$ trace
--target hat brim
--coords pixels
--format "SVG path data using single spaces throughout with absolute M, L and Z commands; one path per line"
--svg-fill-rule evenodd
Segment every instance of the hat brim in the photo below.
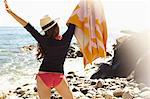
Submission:
M 40 31 L 39 33 L 42 33 L 48 30 L 54 26 L 59 20 L 61 18 L 56 18 L 55 20 L 54 18 L 54 23 L 50 26 L 45 29 Z

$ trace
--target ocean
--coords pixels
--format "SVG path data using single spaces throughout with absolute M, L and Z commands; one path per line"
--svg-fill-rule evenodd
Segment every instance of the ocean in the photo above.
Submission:
M 13 86 L 14 85 L 23 83 L 23 81 L 28 80 L 29 80 L 30 77 L 31 79 L 33 78 L 28 76 L 33 76 L 33 74 L 37 71 L 38 63 L 35 58 L 33 54 L 25 53 L 22 51 L 21 50 L 22 47 L 26 45 L 35 44 L 36 44 L 36 42 L 31 36 L 29 33 L 27 33 L 25 29 L 13 27 L 1 27 L 0 30 L 0 80 L 1 78 L 0 85 L 0 89 L 3 90 L 8 88 L 12 88 Z M 20 80 L 21 79 L 23 80 Z
M 15 27 L 0 27 L 0 90 L 3 90 L 12 89 L 23 84 L 30 83 L 35 83 L 35 75 L 38 71 L 40 64 L 36 59 L 35 54 L 34 52 L 25 52 L 21 50 L 21 48 L 27 45 L 36 45 L 37 43 L 35 39 L 23 28 Z M 69 72 L 71 69 L 74 70 L 78 70 L 82 68 L 76 63 L 77 60 L 80 64 L 82 61 L 82 59 L 74 59 L 74 61 L 70 59 L 67 59 L 65 62 L 65 73 Z M 75 38 L 74 37 L 72 42 L 76 42 Z M 70 60 L 74 65 L 74 66 L 71 63 L 70 65 Z M 76 68 L 72 68 L 72 67 L 76 66 Z M 71 64 L 72 66 L 70 66 Z
M 28 45 L 34 45 L 37 43 L 33 37 L 23 28 L 17 27 L 0 27 L 0 90 L 4 90 L 16 88 L 16 86 L 19 86 L 23 84 L 30 83 L 35 83 L 35 75 L 38 71 L 40 64 L 36 59 L 35 54 L 30 52 L 25 52 L 21 50 L 22 47 Z M 77 58 L 75 59 L 66 59 L 64 66 L 65 72 L 66 73 L 70 71 L 79 71 L 80 74 L 83 74 L 83 65 L 82 58 Z M 114 35 L 110 36 L 109 42 L 115 39 L 116 39 L 117 35 L 112 34 Z M 76 39 L 74 37 L 71 43 L 76 42 Z

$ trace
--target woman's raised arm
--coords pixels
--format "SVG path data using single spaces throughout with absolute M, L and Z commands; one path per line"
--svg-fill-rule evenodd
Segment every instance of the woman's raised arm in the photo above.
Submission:
M 6 0 L 4 0 L 6 11 L 17 21 L 24 27 L 29 23 L 27 22 L 23 19 L 17 15 L 10 9 Z

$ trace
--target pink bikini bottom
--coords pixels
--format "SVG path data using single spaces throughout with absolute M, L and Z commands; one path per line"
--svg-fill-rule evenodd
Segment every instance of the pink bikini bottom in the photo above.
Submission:
M 59 73 L 55 73 L 49 72 L 51 73 L 38 73 L 37 76 L 39 76 L 44 83 L 48 88 L 53 88 L 60 84 L 60 81 L 61 83 L 62 79 L 66 79 L 65 78 L 64 74 Z

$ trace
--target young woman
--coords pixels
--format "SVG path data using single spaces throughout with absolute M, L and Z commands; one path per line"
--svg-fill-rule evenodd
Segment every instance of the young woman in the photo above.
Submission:
M 73 95 L 70 89 L 69 88 L 68 84 L 64 75 L 64 71 L 63 66 L 67 52 L 68 49 L 75 30 L 75 25 L 71 24 L 68 25 L 68 29 L 62 36 L 62 38 L 59 34 L 59 27 L 56 21 L 57 20 L 53 20 L 48 16 L 46 16 L 40 20 L 42 31 L 40 31 L 45 33 L 45 35 L 42 35 L 27 22 L 15 14 L 9 7 L 6 0 L 4 0 L 6 11 L 16 20 L 29 32 L 30 32 L 33 37 L 35 38 L 38 43 L 38 51 L 37 58 L 38 60 L 43 59 L 42 63 L 40 67 L 39 72 L 36 77 L 37 81 L 37 86 L 38 92 L 40 99 L 50 99 L 51 94 L 50 92 L 52 88 L 55 88 L 61 96 L 65 99 L 73 99 Z

